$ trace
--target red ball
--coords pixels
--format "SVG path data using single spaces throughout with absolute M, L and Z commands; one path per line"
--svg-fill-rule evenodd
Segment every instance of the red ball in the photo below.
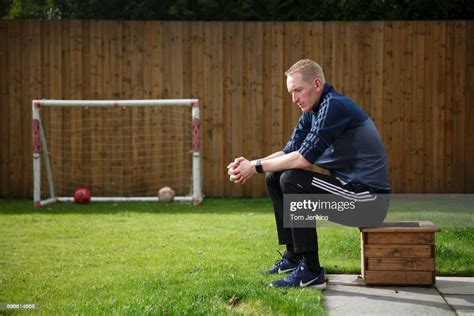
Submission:
M 74 201 L 79 204 L 86 204 L 90 202 L 91 196 L 89 190 L 85 188 L 80 188 L 75 191 L 73 197 L 74 197 Z

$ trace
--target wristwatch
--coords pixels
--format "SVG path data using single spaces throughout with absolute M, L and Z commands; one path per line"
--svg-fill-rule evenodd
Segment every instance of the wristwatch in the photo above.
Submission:
M 257 160 L 256 163 L 255 168 L 258 173 L 264 173 L 261 161 L 259 160 Z

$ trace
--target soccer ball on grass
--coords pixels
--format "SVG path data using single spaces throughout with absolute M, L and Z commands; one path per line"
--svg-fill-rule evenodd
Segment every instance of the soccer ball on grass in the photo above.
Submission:
M 170 203 L 174 200 L 175 192 L 169 187 L 164 187 L 159 190 L 158 195 L 159 201 L 165 203 Z
M 75 191 L 73 197 L 75 202 L 79 204 L 87 204 L 90 202 L 91 196 L 89 190 L 85 188 L 80 188 Z

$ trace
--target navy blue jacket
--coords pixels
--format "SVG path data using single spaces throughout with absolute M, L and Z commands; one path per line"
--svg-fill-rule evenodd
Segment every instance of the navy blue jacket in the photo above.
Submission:
M 297 150 L 309 162 L 330 171 L 332 175 L 345 182 L 354 182 L 361 183 L 367 186 L 374 192 L 385 192 L 390 190 L 387 158 L 382 140 L 373 122 L 363 110 L 350 99 L 337 92 L 330 84 L 326 83 L 319 103 L 314 105 L 311 111 L 302 113 L 290 139 L 283 150 L 286 154 Z

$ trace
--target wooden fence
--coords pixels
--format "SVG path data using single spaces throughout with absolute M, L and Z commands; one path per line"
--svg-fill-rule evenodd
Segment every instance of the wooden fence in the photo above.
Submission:
M 474 125 L 471 121 L 474 117 L 474 21 L 384 22 L 253 22 L 59 21 L 0 21 L 0 196 L 32 196 L 31 100 L 41 98 L 90 99 L 195 98 L 201 99 L 202 132 L 203 191 L 208 196 L 257 196 L 265 194 L 263 176 L 257 175 L 245 186 L 228 183 L 225 166 L 236 156 L 259 157 L 281 149 L 286 142 L 300 113 L 296 106 L 292 105 L 285 83 L 284 71 L 299 58 L 310 58 L 319 62 L 325 71 L 327 81 L 359 103 L 375 121 L 385 143 L 389 158 L 392 187 L 395 193 L 474 193 Z

